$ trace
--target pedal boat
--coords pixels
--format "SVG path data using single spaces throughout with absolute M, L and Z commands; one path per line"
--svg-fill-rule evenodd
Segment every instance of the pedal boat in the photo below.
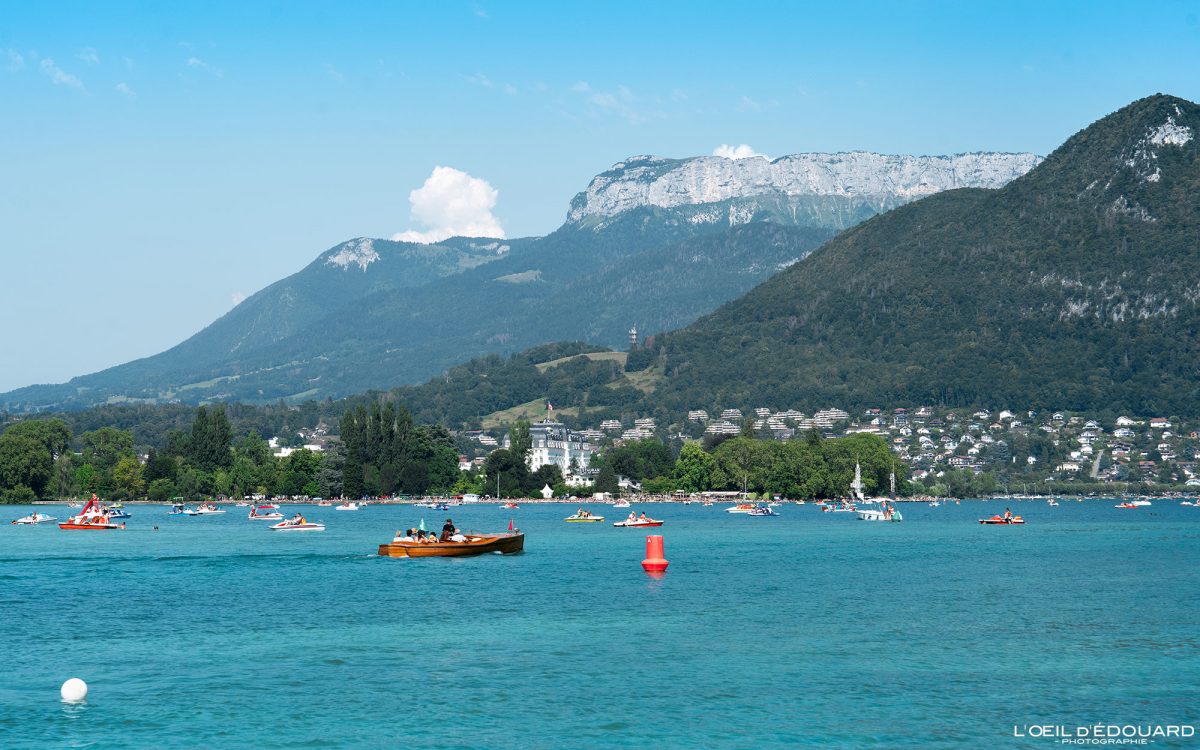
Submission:
M 1015 516 L 1010 519 L 1006 519 L 999 515 L 995 515 L 987 519 L 980 519 L 978 523 L 988 525 L 1021 525 L 1025 523 L 1021 516 Z
M 435 542 L 393 541 L 379 546 L 378 553 L 380 557 L 438 557 L 471 556 L 494 552 L 504 554 L 523 552 L 524 534 L 520 532 L 480 535 L 474 534 L 466 535 L 466 542 Z
M 325 531 L 325 524 L 306 521 L 302 522 L 288 519 L 270 526 L 268 530 L 277 531 Z
M 602 522 L 606 519 L 602 516 L 591 515 L 589 516 L 581 516 L 578 514 L 574 514 L 565 518 L 563 521 L 575 523 L 589 523 Z
M 10 524 L 17 525 L 35 525 L 56 520 L 54 517 L 36 512 L 30 515 L 13 520 Z
M 117 524 L 112 522 L 107 512 L 103 511 L 100 503 L 94 494 L 92 499 L 85 505 L 79 514 L 69 517 L 66 522 L 59 523 L 59 528 L 63 530 L 113 530 L 126 528 L 124 523 Z
M 625 520 L 613 523 L 614 527 L 634 528 L 645 527 L 659 527 L 663 525 L 665 521 L 652 519 L 638 519 L 633 521 Z

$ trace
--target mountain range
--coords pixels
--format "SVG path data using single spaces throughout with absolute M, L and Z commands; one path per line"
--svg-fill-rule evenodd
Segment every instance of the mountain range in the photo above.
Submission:
M 966 186 L 997 188 L 1031 169 L 1040 159 L 1032 154 L 975 153 L 946 157 L 887 156 L 856 151 L 848 154 L 803 154 L 775 159 L 634 157 L 597 176 L 572 202 L 564 226 L 544 237 L 503 240 L 456 238 L 429 245 L 356 237 L 327 250 L 302 270 L 259 291 L 199 333 L 163 353 L 54 385 L 34 385 L 0 395 L 0 409 L 19 411 L 85 408 L 96 404 L 231 401 L 262 402 L 332 397 L 421 381 L 477 355 L 512 352 L 543 343 L 572 340 L 621 347 L 632 324 L 644 330 L 668 330 L 684 326 L 799 261 L 838 232 L 876 214 L 930 194 Z
M 717 406 L 874 406 L 922 404 L 1023 406 L 1150 415 L 1195 415 L 1200 391 L 1200 149 L 1200 106 L 1179 98 L 1157 95 L 1132 103 L 1075 134 L 1031 171 L 998 190 L 964 189 L 944 191 L 876 217 L 838 235 L 805 260 L 685 328 L 654 338 L 654 359 L 665 378 L 655 392 L 655 403 L 675 410 Z

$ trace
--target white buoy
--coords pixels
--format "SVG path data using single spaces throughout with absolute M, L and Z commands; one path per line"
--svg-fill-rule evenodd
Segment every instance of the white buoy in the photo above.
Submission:
M 60 693 L 63 701 L 70 703 L 77 703 L 85 700 L 88 692 L 88 686 L 82 679 L 76 678 L 70 678 L 61 686 Z

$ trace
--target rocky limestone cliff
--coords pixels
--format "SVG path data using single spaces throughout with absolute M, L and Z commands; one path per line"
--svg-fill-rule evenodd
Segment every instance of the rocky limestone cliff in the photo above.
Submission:
M 1031 170 L 1042 158 L 1030 153 L 971 153 L 948 156 L 901 156 L 862 152 L 831 154 L 808 153 L 786 156 L 770 161 L 763 157 L 736 159 L 715 156 L 675 159 L 653 156 L 633 156 L 594 178 L 589 187 L 573 199 L 567 217 L 568 222 L 602 219 L 639 207 L 671 208 L 727 202 L 740 203 L 749 198 L 765 198 L 774 203 L 809 203 L 813 197 L 830 197 L 862 201 L 888 208 L 948 189 L 968 187 L 998 188 Z M 749 222 L 751 212 L 718 212 L 713 221 Z

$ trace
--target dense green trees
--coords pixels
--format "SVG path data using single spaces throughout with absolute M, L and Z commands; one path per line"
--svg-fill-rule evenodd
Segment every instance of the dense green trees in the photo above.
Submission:
M 618 475 L 627 477 L 636 481 L 669 475 L 674 469 L 675 461 L 669 449 L 658 439 L 645 439 L 627 442 L 610 450 L 604 457 L 604 463 Z
M 450 490 L 458 479 L 457 456 L 452 437 L 446 429 L 435 425 L 416 425 L 407 409 L 390 401 L 382 403 L 376 401 L 368 408 L 362 404 L 344 414 L 339 427 L 345 448 L 342 475 L 343 493 L 349 497 L 398 493 L 413 494 Z
M 349 444 L 344 448 L 334 440 L 321 452 L 300 449 L 278 459 L 258 432 L 252 430 L 234 440 L 234 431 L 223 406 L 199 406 L 191 423 L 160 433 L 160 444 L 150 448 L 143 462 L 134 450 L 134 430 L 103 426 L 74 437 L 67 422 L 61 419 L 25 420 L 11 424 L 0 436 L 0 502 L 15 502 L 93 492 L 108 499 L 148 498 L 161 501 L 176 497 L 193 498 L 214 495 L 237 497 L 253 494 L 338 496 L 347 484 L 358 495 L 399 491 L 416 493 L 451 489 L 458 478 L 457 455 L 450 432 L 439 426 L 414 425 L 406 409 L 375 402 L 368 413 L 365 405 L 348 415 Z
M 890 474 L 895 471 L 899 494 L 910 494 L 906 466 L 895 460 L 885 441 L 878 436 L 863 434 L 825 440 L 813 435 L 798 440 L 778 441 L 741 436 L 721 441 L 709 452 L 696 443 L 684 443 L 677 459 L 671 462 L 668 447 L 656 440 L 635 441 L 613 449 L 603 459 L 601 472 L 596 481 L 596 492 L 614 491 L 617 473 L 643 480 L 643 491 L 662 493 L 676 491 L 738 490 L 797 498 L 828 498 L 848 495 L 856 464 L 860 464 L 865 494 L 886 494 L 890 489 Z

